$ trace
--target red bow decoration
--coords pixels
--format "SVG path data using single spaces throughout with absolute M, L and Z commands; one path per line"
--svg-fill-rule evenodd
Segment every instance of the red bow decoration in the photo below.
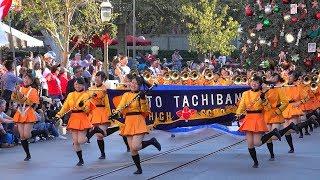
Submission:
M 107 33 L 103 35 L 102 34 L 101 40 L 104 42 L 102 43 L 107 43 L 109 45 L 112 41 L 112 39 L 108 33 Z
M 189 107 L 185 106 L 183 109 L 176 112 L 177 116 L 181 119 L 185 120 L 189 120 L 191 117 L 193 115 L 198 111 L 194 109 L 190 109 Z

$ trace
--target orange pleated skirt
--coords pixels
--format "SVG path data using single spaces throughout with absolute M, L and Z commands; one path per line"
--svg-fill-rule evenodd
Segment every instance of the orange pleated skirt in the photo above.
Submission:
M 91 124 L 95 125 L 102 124 L 110 123 L 109 119 L 108 121 L 108 116 L 107 109 L 104 107 L 96 107 L 96 108 L 92 110 L 89 116 L 89 118 L 91 122 Z
M 263 112 L 263 118 L 267 124 L 280 124 L 285 122 L 284 117 L 281 115 L 283 114 L 279 115 L 276 113 L 277 108 L 273 108 L 271 109 Z
M 125 123 L 120 129 L 120 134 L 123 136 L 130 136 L 144 134 L 148 133 L 148 128 L 146 124 L 145 119 L 142 115 L 130 115 L 125 117 Z
M 290 103 L 285 110 L 284 110 L 282 114 L 285 119 L 289 119 L 300 116 L 304 114 L 302 110 L 301 111 L 301 107 L 293 107 L 292 103 L 291 105 Z
M 82 112 L 80 113 L 71 113 L 68 123 L 67 128 L 69 130 L 76 130 L 81 131 L 92 128 L 92 124 L 91 124 L 89 119 L 86 113 Z
M 36 118 L 35 112 L 33 108 L 29 107 L 24 114 L 22 114 L 18 111 L 17 110 L 13 118 L 15 123 L 35 123 L 37 120 L 37 116 Z
M 319 101 L 315 98 L 312 99 L 302 105 L 302 110 L 305 111 L 311 111 L 317 109 L 319 106 Z
M 251 114 L 247 114 L 243 120 L 243 123 L 239 129 L 239 131 L 245 132 L 249 132 L 260 133 L 268 132 L 267 124 L 266 123 L 263 118 L 263 115 L 260 113 L 249 113 Z

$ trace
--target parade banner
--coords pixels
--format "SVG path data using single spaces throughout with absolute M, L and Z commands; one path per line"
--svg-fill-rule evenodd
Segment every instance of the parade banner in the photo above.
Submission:
M 236 110 L 238 101 L 239 101 L 243 92 L 250 88 L 247 86 L 190 86 L 168 85 L 161 85 L 154 88 L 147 94 L 147 98 L 151 111 L 151 113 L 147 119 L 147 124 L 152 126 L 156 129 L 166 130 L 178 127 L 182 127 L 225 122 L 230 121 L 234 118 L 234 114 Z M 120 101 L 122 94 L 126 91 L 118 90 L 107 90 L 111 108 L 114 112 L 115 104 Z M 118 120 L 123 124 L 123 119 Z

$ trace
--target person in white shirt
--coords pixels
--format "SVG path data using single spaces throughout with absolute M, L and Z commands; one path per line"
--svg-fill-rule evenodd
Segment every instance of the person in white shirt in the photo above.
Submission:
M 129 59 L 125 56 L 120 56 L 119 58 L 119 62 L 116 67 L 115 71 L 115 75 L 119 77 L 121 82 L 123 82 L 124 77 L 128 74 L 130 73 L 131 69 L 127 66 L 128 60 Z
M 160 63 L 159 65 L 159 61 L 155 60 L 157 61 L 153 61 L 150 68 L 149 68 L 151 71 L 153 76 L 157 76 L 161 74 L 161 69 L 159 67 Z

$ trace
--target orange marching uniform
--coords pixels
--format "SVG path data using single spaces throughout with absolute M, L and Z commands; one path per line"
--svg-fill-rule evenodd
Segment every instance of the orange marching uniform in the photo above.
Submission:
M 89 118 L 91 122 L 91 124 L 95 125 L 99 125 L 111 123 L 110 122 L 108 119 L 111 113 L 109 101 L 109 99 L 106 93 L 107 89 L 108 88 L 104 85 L 103 85 L 99 87 L 95 86 L 90 87 L 88 92 L 90 96 L 92 96 L 93 97 L 91 101 L 96 107 L 90 113 Z M 96 96 L 93 95 L 95 94 Z
M 300 116 L 304 114 L 301 107 L 294 107 L 293 104 L 300 101 L 302 103 L 304 103 L 307 96 L 306 92 L 304 92 L 304 88 L 303 85 L 297 85 L 293 86 L 290 86 L 284 87 L 284 91 L 289 102 L 288 106 L 287 107 L 282 113 L 284 118 L 287 119 L 295 118 Z
M 120 134 L 123 136 L 130 136 L 144 134 L 148 133 L 148 128 L 145 121 L 145 115 L 149 114 L 150 110 L 146 99 L 140 99 L 138 98 L 132 102 L 129 106 L 121 111 L 121 114 L 123 114 L 125 118 L 125 122 L 123 128 L 122 126 Z M 136 97 L 138 93 L 132 92 L 128 92 L 124 93 L 118 106 L 116 110 L 118 112 Z
M 263 102 L 260 97 L 261 93 L 261 91 L 256 91 L 248 90 L 250 91 L 245 91 L 242 95 L 238 108 L 236 112 L 237 115 L 245 114 L 245 117 L 241 126 L 239 130 L 243 132 L 248 132 L 261 133 L 268 132 L 268 130 L 265 120 L 264 122 L 262 111 L 264 107 L 268 104 L 267 102 Z
M 57 114 L 58 117 L 62 117 L 66 112 L 71 111 L 71 113 L 70 117 L 68 121 L 67 129 L 72 130 L 76 130 L 83 131 L 91 128 L 92 126 L 87 114 L 93 109 L 95 108 L 94 104 L 89 101 L 90 97 L 89 93 L 85 92 L 86 91 L 78 92 L 77 91 L 69 93 L 61 109 Z M 84 104 L 81 108 L 79 104 L 82 100 Z
M 283 115 L 282 117 L 282 112 L 285 110 L 289 103 L 287 98 L 286 97 L 284 89 L 282 87 L 280 88 L 274 88 L 269 90 L 266 94 L 266 98 L 268 102 L 268 104 L 264 109 L 263 113 L 264 119 L 267 124 L 281 124 L 285 122 Z
M 37 104 L 39 104 L 39 99 L 38 91 L 30 86 L 28 87 L 20 87 L 18 91 L 19 92 L 13 92 L 11 99 L 19 104 L 19 106 L 13 118 L 15 123 L 35 123 L 37 120 L 35 113 L 35 111 L 32 105 Z
M 301 105 L 302 110 L 305 112 L 316 110 L 319 107 L 320 103 L 318 98 L 320 94 L 320 89 L 318 88 L 314 90 L 313 91 L 309 85 L 307 87 L 306 85 L 304 89 L 307 93 L 307 97 L 309 98 L 307 98 L 305 103 Z

